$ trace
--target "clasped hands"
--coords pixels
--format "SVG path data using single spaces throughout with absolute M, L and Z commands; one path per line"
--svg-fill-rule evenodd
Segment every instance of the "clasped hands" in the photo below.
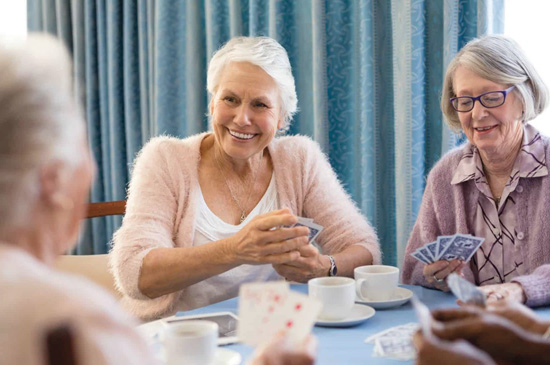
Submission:
M 418 364 L 434 364 L 444 357 L 447 364 L 459 364 L 470 363 L 483 364 L 524 362 L 531 363 L 543 357 L 548 345 L 544 343 L 542 336 L 550 324 L 541 321 L 531 310 L 518 302 L 508 301 L 501 301 L 490 305 L 485 309 L 469 306 L 454 309 L 438 310 L 431 313 L 436 321 L 433 326 L 433 336 L 423 336 L 420 332 L 415 335 L 414 342 L 418 352 Z
M 236 234 L 229 239 L 226 246 L 227 253 L 232 257 L 237 264 L 272 264 L 275 270 L 282 276 L 291 281 L 304 282 L 312 278 L 327 275 L 330 264 L 327 257 L 320 254 L 318 249 L 308 243 L 309 228 L 303 226 L 289 227 L 298 222 L 296 217 L 287 208 L 256 216 Z

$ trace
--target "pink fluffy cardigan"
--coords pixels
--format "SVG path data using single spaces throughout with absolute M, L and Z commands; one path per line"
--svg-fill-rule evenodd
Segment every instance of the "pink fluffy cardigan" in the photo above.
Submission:
M 208 134 L 204 133 L 183 139 L 168 137 L 158 137 L 151 140 L 142 150 L 136 159 L 128 192 L 127 209 L 121 228 L 115 233 L 110 257 L 111 267 L 117 286 L 124 295 L 121 305 L 140 318 L 153 318 L 168 315 L 177 310 L 177 304 L 182 292 L 176 292 L 151 300 L 138 290 L 138 280 L 143 259 L 151 249 L 162 247 L 183 247 L 192 245 L 199 193 L 198 172 L 201 142 Z M 326 228 L 316 240 L 325 254 L 337 253 L 352 245 L 362 245 L 370 251 L 376 264 L 381 263 L 381 254 L 376 233 L 346 193 L 318 144 L 303 136 L 284 136 L 275 139 L 267 146 L 272 157 L 280 208 L 288 208 L 296 215 L 310 217 Z
M 408 243 L 402 273 L 402 283 L 429 286 L 422 273 L 424 265 L 409 255 L 419 247 L 436 240 L 438 235 L 451 235 L 456 233 L 475 234 L 470 228 L 474 225 L 473 218 L 480 192 L 475 186 L 474 179 L 454 186 L 450 183 L 464 151 L 469 150 L 471 145 L 467 144 L 448 153 L 435 165 L 429 175 L 420 210 Z M 520 178 L 519 184 L 524 187 L 520 198 L 516 200 L 517 209 L 516 244 L 519 244 L 527 270 L 530 274 L 517 277 L 511 281 L 521 283 L 526 295 L 528 306 L 550 305 L 550 175 L 538 178 Z M 550 159 L 550 138 L 542 137 L 545 148 L 546 164 Z M 469 266 L 462 271 L 471 282 L 475 282 L 472 270 Z

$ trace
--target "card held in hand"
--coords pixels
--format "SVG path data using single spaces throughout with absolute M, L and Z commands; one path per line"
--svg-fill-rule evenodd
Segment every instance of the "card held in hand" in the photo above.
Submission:
M 455 273 L 451 273 L 447 278 L 447 284 L 454 295 L 461 301 L 468 304 L 473 304 L 478 306 L 484 308 L 486 304 L 486 295 L 476 286 L 464 278 L 459 275 Z
M 322 304 L 317 300 L 296 292 L 290 291 L 287 282 L 270 282 L 266 283 L 254 283 L 244 284 L 240 287 L 239 298 L 239 322 L 237 330 L 237 336 L 241 342 L 252 346 L 256 346 L 271 339 L 278 331 L 285 331 L 290 340 L 298 342 L 303 341 L 311 330 L 316 319 L 321 310 Z

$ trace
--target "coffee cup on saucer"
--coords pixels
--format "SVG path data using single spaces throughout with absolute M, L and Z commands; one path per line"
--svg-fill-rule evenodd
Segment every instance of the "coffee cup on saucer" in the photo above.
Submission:
M 355 279 L 344 277 L 321 277 L 309 280 L 308 284 L 309 296 L 317 299 L 322 302 L 322 309 L 319 318 L 326 320 L 341 320 L 345 318 L 350 314 L 355 302 Z
M 211 364 L 214 360 L 217 347 L 218 335 L 218 324 L 214 322 L 201 320 L 190 320 L 170 324 L 164 329 L 163 336 L 163 341 L 167 365 L 176 364 L 199 365 Z
M 386 301 L 391 299 L 398 286 L 399 272 L 399 268 L 391 266 L 381 265 L 368 265 L 355 268 L 354 271 L 354 275 L 356 283 L 356 294 L 358 299 L 364 301 Z

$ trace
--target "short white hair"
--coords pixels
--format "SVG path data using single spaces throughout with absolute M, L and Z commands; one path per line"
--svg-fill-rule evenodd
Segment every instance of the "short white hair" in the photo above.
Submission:
M 289 59 L 286 50 L 274 39 L 267 37 L 237 37 L 230 40 L 223 46 L 219 50 L 215 52 L 209 64 L 207 76 L 207 89 L 212 96 L 216 94 L 224 68 L 231 62 L 248 62 L 261 68 L 276 82 L 279 92 L 283 118 L 283 131 L 287 131 L 294 114 L 297 112 L 297 96 L 295 86 L 295 81 L 293 76 Z
M 61 42 L 50 36 L 43 34 L 30 34 L 26 40 L 12 41 L 0 41 L 0 232 L 24 224 L 40 192 L 40 170 L 49 163 L 59 162 L 73 167 L 82 160 L 83 156 L 80 149 L 84 135 L 84 126 L 81 109 L 76 100 L 72 91 L 71 60 L 68 52 Z
M 502 35 L 488 35 L 470 41 L 460 50 L 448 66 L 444 80 L 442 93 L 441 108 L 447 122 L 453 130 L 460 131 L 461 127 L 458 114 L 451 105 L 449 99 L 457 96 L 454 90 L 454 77 L 457 67 L 463 66 L 483 78 L 504 85 L 515 86 L 514 92 L 521 99 L 523 106 L 523 121 L 528 122 L 540 114 L 546 107 L 548 103 L 548 90 L 545 84 L 518 44 L 510 38 Z

